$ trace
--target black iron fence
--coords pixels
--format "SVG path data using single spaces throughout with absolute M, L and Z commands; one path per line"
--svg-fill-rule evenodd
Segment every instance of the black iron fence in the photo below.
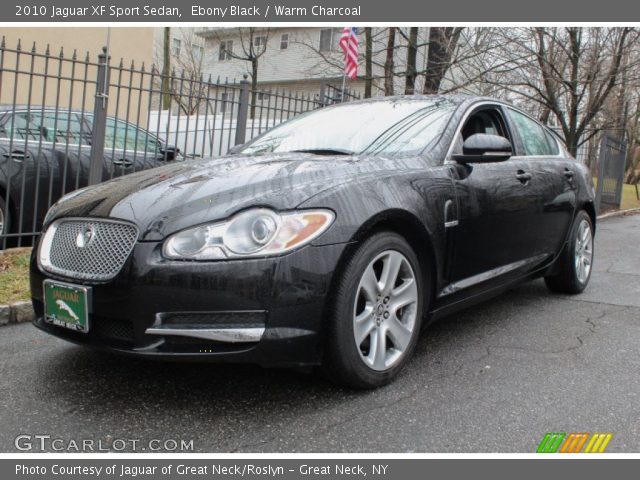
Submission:
M 164 74 L 153 66 L 118 63 L 112 65 L 106 50 L 95 60 L 88 54 L 81 57 L 75 52 L 38 50 L 36 45 L 8 47 L 3 38 L 0 44 L 0 247 L 29 245 L 39 233 L 46 211 L 62 195 L 87 185 L 187 158 L 223 156 L 232 148 L 297 115 L 335 103 L 356 99 L 355 95 L 327 82 L 316 92 L 252 89 L 246 77 L 240 81 L 223 80 L 195 72 L 172 72 Z
M 628 145 L 624 138 L 624 130 L 598 129 L 592 129 L 585 132 L 576 153 L 576 159 L 586 165 L 590 170 L 596 186 L 596 208 L 598 212 L 620 208 L 623 193 L 625 168 Z
M 599 156 L 596 192 L 596 207 L 598 211 L 610 210 L 619 208 L 621 204 L 624 184 L 624 178 L 627 148 L 627 144 L 624 139 L 608 134 L 604 134 L 601 140 Z

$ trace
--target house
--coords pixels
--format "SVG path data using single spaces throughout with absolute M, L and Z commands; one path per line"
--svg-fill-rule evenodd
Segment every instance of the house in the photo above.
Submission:
M 98 58 L 107 44 L 111 65 L 116 67 L 122 62 L 127 68 L 133 63 L 137 70 L 144 63 L 148 69 L 153 62 L 154 42 L 154 28 L 114 28 L 93 26 L 73 28 L 47 27 L 4 27 L 1 32 L 4 40 L 2 54 L 4 71 L 0 91 L 0 103 L 7 103 L 56 106 L 60 109 L 72 109 L 92 111 Z M 109 104 L 109 114 L 125 118 L 134 121 L 137 117 L 146 118 L 147 104 L 137 90 L 133 90 L 129 100 L 132 105 L 140 99 L 140 113 L 133 109 L 128 112 L 124 100 L 118 106 L 113 98 Z M 112 91 L 116 90 L 113 85 L 117 78 L 112 70 Z M 18 45 L 20 45 L 20 55 L 17 55 Z M 123 78 L 122 83 L 126 84 L 127 80 Z M 49 56 L 44 55 L 48 50 Z
M 258 53 L 257 81 L 258 89 L 265 92 L 279 90 L 311 97 L 318 95 L 323 82 L 341 90 L 343 78 L 343 54 L 338 44 L 344 28 L 326 27 L 287 27 L 274 28 L 250 27 L 225 28 L 215 27 L 196 30 L 196 35 L 204 40 L 203 72 L 216 78 L 238 80 L 247 75 L 251 78 L 252 64 L 248 57 Z M 373 27 L 372 32 L 373 84 L 372 95 L 384 94 L 384 66 L 388 28 Z M 364 28 L 358 30 L 360 60 L 357 80 L 346 80 L 346 89 L 359 96 L 364 95 L 365 81 L 365 69 L 364 65 L 365 41 Z M 395 72 L 401 72 L 406 64 L 406 39 L 398 33 L 394 52 Z M 421 70 L 426 62 L 428 27 L 419 28 L 418 42 L 421 46 L 417 60 L 417 69 Z M 404 92 L 404 77 L 396 76 L 394 80 L 396 93 Z M 421 85 L 417 85 L 417 91 L 421 90 Z

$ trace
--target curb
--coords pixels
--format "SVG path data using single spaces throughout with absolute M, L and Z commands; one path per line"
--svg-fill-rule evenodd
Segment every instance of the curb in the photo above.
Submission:
M 603 220 L 609 218 L 613 218 L 630 214 L 640 213 L 640 207 L 636 207 L 636 208 L 627 209 L 623 210 L 619 210 L 611 212 L 601 215 L 596 218 L 599 220 Z
M 0 305 L 0 326 L 11 324 L 30 322 L 35 318 L 35 314 L 32 305 L 30 301 L 20 301 L 7 305 Z

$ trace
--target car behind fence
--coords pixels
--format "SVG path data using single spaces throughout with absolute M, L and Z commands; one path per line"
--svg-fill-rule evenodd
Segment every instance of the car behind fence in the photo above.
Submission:
M 355 95 L 327 82 L 315 94 L 292 93 L 282 90 L 266 91 L 252 88 L 246 77 L 238 82 L 185 72 L 162 73 L 154 66 L 119 63 L 112 65 L 106 49 L 94 60 L 87 54 L 81 58 L 75 51 L 70 55 L 63 51 L 39 50 L 35 44 L 26 49 L 19 43 L 14 47 L 7 46 L 3 37 L 0 46 L 0 247 L 29 245 L 39 233 L 47 210 L 61 196 L 79 188 L 124 175 L 188 158 L 223 156 L 232 148 L 297 115 L 335 103 L 355 99 Z

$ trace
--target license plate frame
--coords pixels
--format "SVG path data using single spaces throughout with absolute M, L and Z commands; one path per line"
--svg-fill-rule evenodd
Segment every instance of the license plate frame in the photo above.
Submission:
M 44 314 L 43 318 L 46 323 L 54 325 L 74 331 L 87 334 L 90 327 L 91 287 L 84 286 L 47 279 L 43 283 Z

